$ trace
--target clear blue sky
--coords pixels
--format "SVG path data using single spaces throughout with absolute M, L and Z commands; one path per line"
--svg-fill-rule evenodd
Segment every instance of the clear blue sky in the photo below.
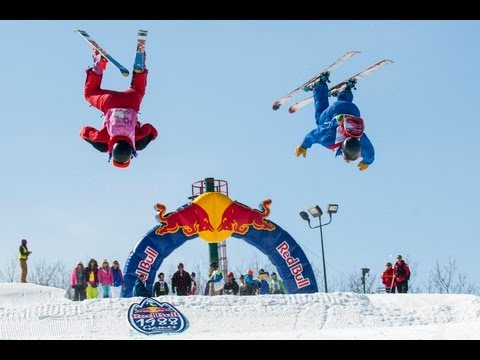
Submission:
M 116 258 L 123 264 L 136 242 L 156 224 L 154 204 L 160 201 L 171 211 L 186 203 L 193 183 L 208 177 L 229 181 L 229 197 L 253 207 L 266 198 L 272 198 L 270 219 L 290 233 L 303 248 L 315 267 L 322 268 L 319 230 L 311 230 L 297 213 L 317 204 L 325 209 L 328 203 L 339 203 L 339 211 L 324 231 L 327 272 L 330 282 L 368 266 L 376 277 L 398 253 L 416 265 L 417 283 L 425 281 L 434 262 L 446 263 L 450 256 L 471 282 L 480 285 L 477 274 L 479 249 L 478 206 L 480 201 L 477 140 L 480 73 L 478 41 L 480 21 L 171 21 L 1 21 L 2 65 L 2 130 L 3 158 L 0 172 L 1 264 L 16 256 L 20 239 L 28 238 L 34 260 L 63 260 L 69 267 L 77 260 Z M 86 68 L 92 64 L 89 45 L 72 30 L 76 28 L 85 29 L 128 69 L 133 65 L 137 29 L 149 29 L 147 44 L 148 88 L 142 104 L 140 121 L 155 124 L 160 136 L 125 170 L 116 169 L 78 135 L 82 125 L 101 126 L 101 112 L 90 107 L 82 95 Z M 396 61 L 359 82 L 354 98 L 366 123 L 366 131 L 376 150 L 376 161 L 366 172 L 359 172 L 355 163 L 347 164 L 319 145 L 312 146 L 306 159 L 294 157 L 294 149 L 314 126 L 313 105 L 290 115 L 285 107 L 276 112 L 271 109 L 272 102 L 302 83 L 349 49 L 362 51 L 331 74 L 332 84 L 383 58 Z M 187 264 L 207 264 L 209 247 L 199 238 L 176 250 L 161 266 L 167 271 L 181 261 Z M 251 259 L 265 259 L 257 250 L 233 238 L 226 242 L 231 267 L 247 267 Z M 103 87 L 118 90 L 126 89 L 130 82 L 110 63 L 104 75 Z

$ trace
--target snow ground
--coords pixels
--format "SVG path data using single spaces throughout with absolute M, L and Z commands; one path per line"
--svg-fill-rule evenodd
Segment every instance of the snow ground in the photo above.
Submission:
M 192 296 L 188 297 L 166 296 L 157 300 L 169 302 L 185 315 L 191 325 L 183 332 L 176 334 L 145 335 L 134 330 L 129 323 L 127 313 L 131 304 L 139 302 L 141 298 L 87 300 L 82 302 L 74 302 L 64 297 L 65 290 L 31 284 L 1 283 L 0 288 L 0 339 L 216 339 L 459 339 L 480 339 L 480 297 L 471 295 L 409 294 L 387 294 L 323 293 L 288 295 L 241 296 Z

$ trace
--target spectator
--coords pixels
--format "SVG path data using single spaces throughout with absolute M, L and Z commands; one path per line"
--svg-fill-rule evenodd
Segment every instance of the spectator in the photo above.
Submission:
M 140 274 L 134 285 L 133 292 L 133 296 L 137 297 L 149 297 L 150 295 L 146 289 L 145 282 L 145 276 L 142 274 Z
M 389 261 L 386 264 L 386 269 L 381 276 L 382 283 L 384 284 L 386 293 L 395 293 L 395 287 L 394 268 L 393 270 L 392 265 Z
M 86 288 L 86 278 L 84 265 L 81 261 L 77 261 L 76 265 L 71 274 L 71 278 L 70 283 L 71 286 L 74 290 L 73 301 L 81 301 L 85 300 L 86 294 L 85 292 Z
M 399 293 L 407 293 L 408 291 L 408 281 L 410 278 L 410 271 L 409 267 L 405 261 L 403 260 L 401 255 L 397 255 L 397 261 L 394 266 L 394 271 L 395 281 L 398 294 Z
M 104 259 L 102 263 L 102 267 L 99 269 L 98 274 L 98 280 L 100 285 L 101 297 L 106 298 L 110 297 L 110 288 L 113 282 L 113 276 L 107 259 Z
M 190 274 L 191 280 L 191 288 L 187 295 L 197 295 L 198 293 L 198 288 L 196 280 L 196 276 L 195 272 L 193 272 Z
M 244 295 L 246 295 L 246 287 L 245 278 L 243 274 L 239 277 L 240 284 L 239 285 L 239 294 L 243 296 Z
M 98 297 L 98 284 L 99 286 L 98 277 L 98 264 L 96 260 L 92 258 L 89 262 L 87 268 L 85 269 L 85 273 L 87 285 L 86 292 L 86 298 L 89 299 L 94 299 Z
M 224 287 L 223 289 L 225 294 L 236 295 L 239 293 L 239 286 L 234 277 L 234 276 L 233 272 L 229 272 L 227 277 L 227 281 L 225 282 Z
M 257 281 L 253 278 L 253 270 L 249 269 L 247 272 L 244 277 L 245 283 L 245 295 L 256 295 L 257 291 L 258 285 Z
M 124 285 L 124 279 L 122 271 L 117 260 L 114 260 L 110 269 L 112 274 L 113 282 L 112 280 L 112 285 L 110 289 L 111 291 L 111 297 L 114 298 L 120 298 L 121 296 L 121 292 L 122 288 Z
M 260 269 L 259 272 L 258 278 L 259 288 L 259 294 L 261 295 L 268 294 L 270 293 L 269 282 L 269 276 L 268 272 L 265 272 L 264 269 Z
M 271 276 L 271 280 L 269 284 L 269 293 L 272 294 L 285 294 L 285 291 L 283 281 L 276 276 L 278 275 L 274 272 L 272 272 Z
M 167 283 L 164 279 L 164 273 L 162 272 L 158 274 L 158 279 L 159 279 L 154 285 L 154 296 L 158 296 L 167 295 L 169 294 L 169 288 Z
M 217 263 L 215 262 L 210 263 L 211 273 L 209 280 L 208 279 L 208 284 L 210 284 L 209 295 L 213 296 L 216 295 L 221 295 L 224 285 L 224 277 L 223 273 L 219 268 Z
M 172 293 L 175 294 L 175 293 L 179 296 L 186 296 L 191 290 L 191 278 L 188 272 L 184 271 L 184 267 L 183 263 L 179 263 L 177 270 L 174 274 L 172 278 Z
M 27 279 L 28 269 L 27 263 L 28 257 L 32 252 L 28 250 L 27 245 L 27 240 L 22 238 L 21 243 L 21 244 L 19 248 L 19 259 L 21 271 L 20 282 L 23 283 L 27 283 Z

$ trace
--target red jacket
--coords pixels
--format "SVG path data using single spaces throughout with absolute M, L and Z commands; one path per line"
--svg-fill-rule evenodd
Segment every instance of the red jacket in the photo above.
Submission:
M 394 269 L 392 268 L 387 268 L 383 273 L 381 277 L 382 281 L 382 282 L 385 286 L 385 288 L 391 288 L 392 286 L 392 282 L 394 282 Z
M 117 141 L 122 139 L 130 143 L 130 139 L 127 137 L 117 137 L 111 138 L 107 131 L 106 127 L 101 128 L 103 129 L 98 130 L 90 126 L 86 126 L 81 129 L 80 134 L 81 138 L 85 140 L 94 145 L 96 149 L 102 152 L 107 152 L 111 151 L 113 146 Z M 156 138 L 158 134 L 157 130 L 150 124 L 145 124 L 141 125 L 138 121 L 135 133 L 135 141 L 136 143 L 150 135 L 154 137 L 150 140 L 153 140 Z M 142 146 L 136 146 L 137 150 L 143 150 Z
M 410 276 L 410 270 L 408 265 L 406 264 L 404 260 L 400 260 L 395 263 L 394 267 L 395 275 L 395 279 L 397 283 L 409 280 Z
M 105 114 L 111 108 L 131 108 L 138 112 L 146 89 L 148 70 L 134 75 L 132 81 L 130 88 L 124 91 L 118 91 L 102 89 L 101 86 L 103 75 L 96 74 L 89 68 L 86 72 L 87 76 L 84 89 L 84 94 L 87 101 L 94 107 L 101 111 Z M 124 140 L 131 144 L 130 138 L 123 136 L 118 136 L 111 138 L 105 126 L 99 130 L 89 126 L 85 126 L 80 131 L 80 137 L 93 145 L 96 149 L 102 152 L 111 152 L 114 144 L 120 140 Z M 137 121 L 135 132 L 135 146 L 136 150 L 143 150 L 148 144 L 148 143 L 156 138 L 158 134 L 157 130 L 150 124 L 141 124 Z

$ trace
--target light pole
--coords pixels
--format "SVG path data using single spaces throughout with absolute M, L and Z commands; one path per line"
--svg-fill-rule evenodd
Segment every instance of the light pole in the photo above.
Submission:
M 322 227 L 327 225 L 331 223 L 332 219 L 332 214 L 337 213 L 338 209 L 338 204 L 329 204 L 327 212 L 329 215 L 329 220 L 326 224 L 322 224 L 321 219 L 323 212 L 319 206 L 317 205 L 314 207 L 308 209 L 309 213 L 315 218 L 319 218 L 319 225 L 312 227 L 310 223 L 310 219 L 308 214 L 304 210 L 299 213 L 302 219 L 308 222 L 309 227 L 312 229 L 318 228 L 320 229 L 321 245 L 322 254 L 323 270 L 324 277 L 325 293 L 328 293 L 326 270 L 324 250 L 323 237 Z
M 362 274 L 361 280 L 363 287 L 363 292 L 365 295 L 366 291 L 366 282 L 365 275 L 369 273 L 370 269 L 368 268 L 361 268 Z

